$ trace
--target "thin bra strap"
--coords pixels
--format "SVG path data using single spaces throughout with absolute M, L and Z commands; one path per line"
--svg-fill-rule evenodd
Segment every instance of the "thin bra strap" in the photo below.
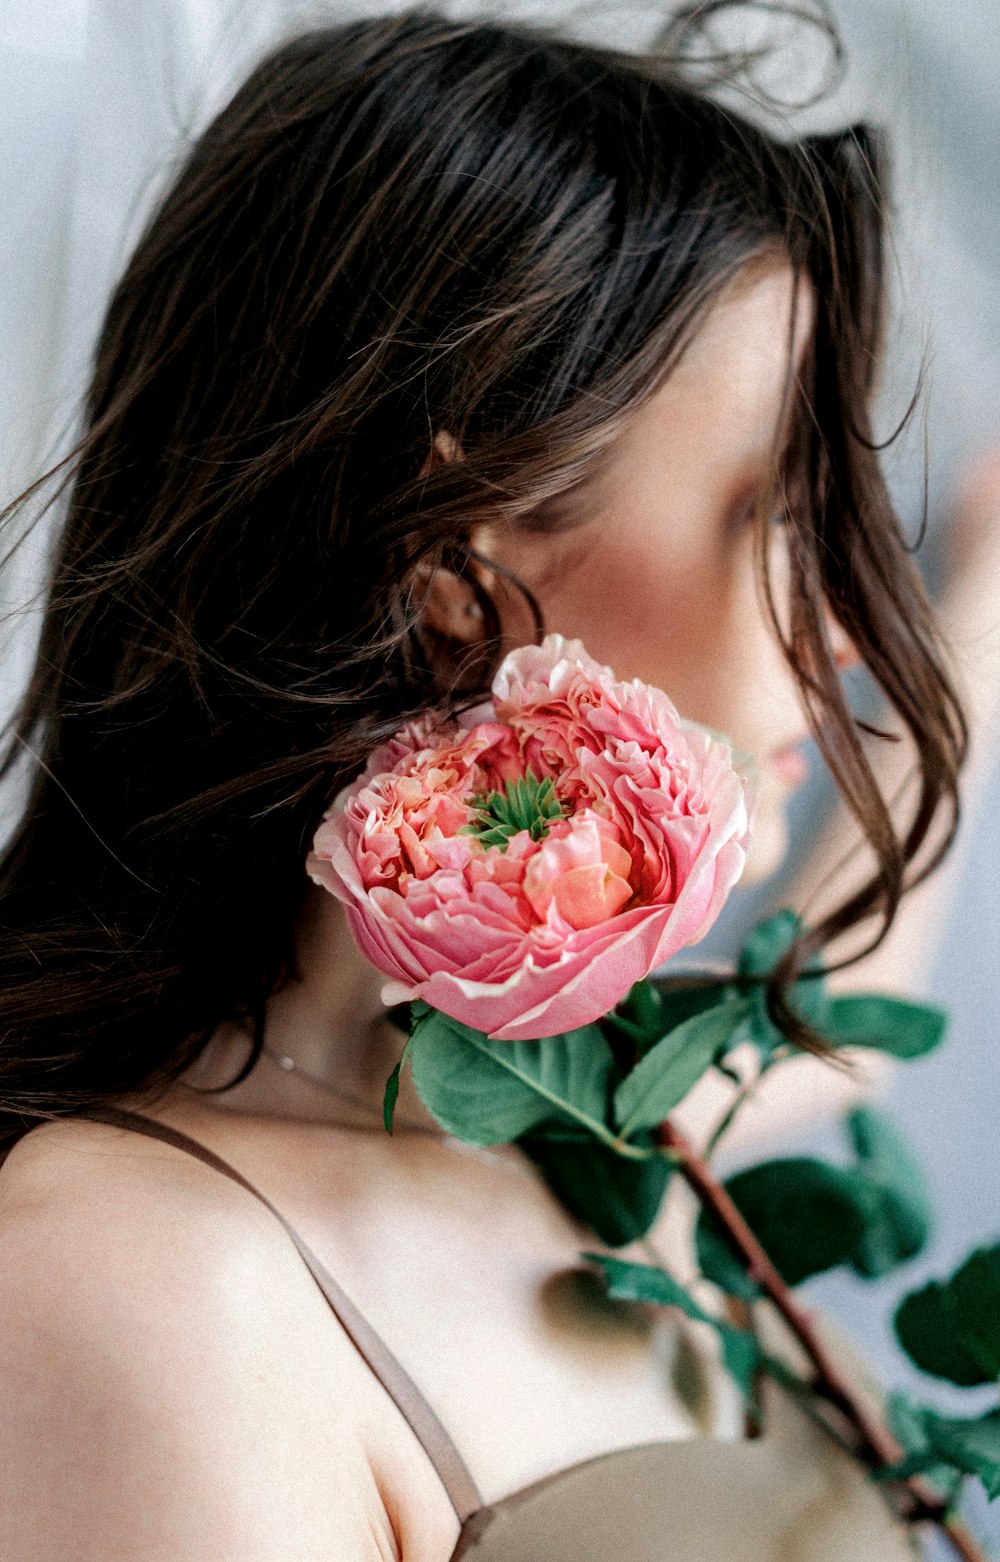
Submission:
M 409 1375 L 313 1252 L 270 1200 L 224 1159 L 192 1137 L 158 1121 L 122 1108 L 90 1108 L 77 1115 L 144 1133 L 186 1151 L 227 1176 L 258 1198 L 284 1227 L 348 1337 L 412 1429 L 436 1471 L 462 1524 L 484 1504 L 473 1478 L 445 1428 Z

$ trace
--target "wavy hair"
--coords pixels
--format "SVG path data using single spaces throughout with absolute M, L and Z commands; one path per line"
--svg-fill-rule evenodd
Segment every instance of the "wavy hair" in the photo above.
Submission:
M 31 751 L 30 798 L 0 864 L 0 1133 L 177 1079 L 224 1018 L 250 1023 L 258 1058 L 265 1001 L 294 973 L 292 928 L 304 888 L 303 856 L 327 800 L 383 737 L 418 710 L 487 682 L 499 647 L 500 618 L 469 549 L 475 528 L 498 518 L 535 531 L 563 524 L 577 486 L 664 377 L 720 291 L 752 260 L 776 251 L 815 284 L 818 318 L 796 394 L 792 444 L 777 482 L 791 533 L 792 613 L 785 647 L 820 747 L 878 859 L 872 880 L 804 940 L 796 959 L 874 914 L 890 922 L 912 865 L 943 810 L 942 854 L 954 824 L 965 727 L 940 654 L 927 601 L 880 472 L 869 416 L 884 317 L 885 147 L 869 126 L 787 140 L 771 135 L 693 80 L 675 30 L 651 54 L 628 54 L 523 25 L 454 19 L 424 9 L 313 30 L 271 51 L 193 145 L 116 285 L 99 338 L 79 441 L 56 472 L 67 513 L 54 555 L 38 658 L 8 743 L 6 770 Z M 910 734 L 919 767 L 919 797 L 900 833 L 876 784 L 827 639 L 824 604 L 842 624 Z M 443 564 L 481 593 L 488 635 L 483 653 L 461 678 L 445 675 L 420 626 L 425 581 Z M 433 436 L 444 428 L 462 443 L 465 460 L 425 469 Z

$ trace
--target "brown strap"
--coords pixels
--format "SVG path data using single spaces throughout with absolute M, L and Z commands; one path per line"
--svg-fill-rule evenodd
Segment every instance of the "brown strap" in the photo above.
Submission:
M 182 1149 L 234 1180 L 261 1201 L 284 1227 L 344 1331 L 412 1429 L 437 1472 L 461 1523 L 483 1506 L 482 1498 L 470 1473 L 442 1423 L 400 1363 L 304 1241 L 271 1201 L 224 1159 L 192 1137 L 158 1121 L 122 1108 L 91 1108 L 77 1115 L 146 1134 Z

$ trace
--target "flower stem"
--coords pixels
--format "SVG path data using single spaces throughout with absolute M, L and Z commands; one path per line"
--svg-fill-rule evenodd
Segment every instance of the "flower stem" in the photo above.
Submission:
M 986 1562 L 984 1553 L 966 1527 L 956 1516 L 950 1514 L 942 1517 L 938 1522 L 952 1544 L 958 1556 L 965 1562 Z
M 748 1276 L 759 1284 L 804 1349 L 816 1373 L 816 1388 L 849 1419 L 859 1437 L 860 1451 L 875 1468 L 883 1469 L 899 1463 L 903 1453 L 889 1429 L 858 1400 L 830 1355 L 807 1310 L 801 1307 L 728 1193 L 680 1131 L 668 1120 L 658 1129 L 659 1142 L 675 1156 L 680 1171 L 702 1204 L 714 1214 L 746 1265 Z M 947 1503 L 918 1476 L 899 1480 L 912 1503 L 911 1519 L 933 1521 L 945 1531 L 958 1556 L 969 1562 L 987 1562 L 985 1555 L 965 1526 L 947 1511 Z

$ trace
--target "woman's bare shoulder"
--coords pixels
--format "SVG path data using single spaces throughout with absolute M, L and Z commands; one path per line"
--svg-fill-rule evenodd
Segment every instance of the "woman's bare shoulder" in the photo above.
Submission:
M 0 1550 L 11 1562 L 53 1556 L 163 1558 L 330 1556 L 377 1562 L 399 1555 L 371 1448 L 372 1380 L 335 1322 L 279 1222 L 248 1192 L 173 1146 L 111 1125 L 73 1120 L 39 1126 L 13 1147 L 0 1176 Z
M 54 1227 L 65 1217 L 75 1230 L 81 1218 L 91 1222 L 107 1221 L 109 1238 L 129 1227 L 131 1236 L 141 1235 L 145 1225 L 162 1232 L 162 1221 L 174 1211 L 184 1216 L 184 1227 L 196 1234 L 203 1217 L 228 1210 L 263 1232 L 267 1223 L 246 1193 L 187 1153 L 150 1136 L 99 1121 L 70 1117 L 44 1122 L 25 1134 L 11 1149 L 0 1171 L 0 1223 L 14 1224 L 30 1213 L 32 1222 Z
M 59 1306 L 68 1291 L 80 1313 L 98 1292 L 102 1301 L 97 1320 L 120 1307 L 142 1314 L 151 1324 L 171 1303 L 205 1307 L 205 1321 L 225 1314 L 233 1290 L 255 1286 L 282 1248 L 282 1232 L 260 1203 L 232 1182 L 178 1149 L 153 1138 L 99 1122 L 77 1119 L 48 1122 L 34 1129 L 14 1146 L 0 1172 L 0 1249 L 3 1284 L 37 1288 L 39 1305 Z

